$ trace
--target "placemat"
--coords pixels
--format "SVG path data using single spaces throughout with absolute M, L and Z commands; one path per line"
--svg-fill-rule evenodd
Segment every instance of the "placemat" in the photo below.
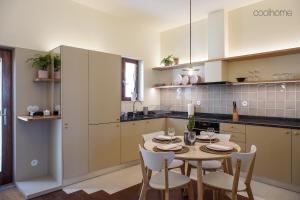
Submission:
M 197 138 L 196 141 L 196 142 L 203 143 L 210 143 L 210 140 L 202 140 Z M 216 138 L 212 140 L 211 139 L 211 143 L 216 143 L 220 141 L 220 139 Z
M 181 154 L 189 152 L 189 148 L 185 146 L 183 146 L 181 150 L 174 151 L 170 150 L 165 151 L 157 148 L 157 147 L 156 145 L 153 149 L 153 151 L 158 152 L 170 152 L 171 151 L 175 153 L 176 154 Z
M 163 144 L 179 143 L 183 142 L 182 141 L 182 139 L 176 137 L 176 138 L 173 139 L 171 143 L 171 140 L 161 140 L 154 138 L 152 140 L 153 142 Z
M 218 151 L 212 150 L 206 147 L 206 145 L 202 145 L 199 149 L 204 152 L 214 154 L 225 155 L 230 154 L 234 152 L 237 152 L 237 149 L 233 148 L 235 149 L 228 151 Z

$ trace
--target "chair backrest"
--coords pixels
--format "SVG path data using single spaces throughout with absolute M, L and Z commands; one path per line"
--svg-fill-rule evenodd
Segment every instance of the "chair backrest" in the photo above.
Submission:
M 251 152 L 245 153 L 235 152 L 231 154 L 232 165 L 235 166 L 237 161 L 237 160 L 241 160 L 240 172 L 241 171 L 247 173 L 250 169 L 251 165 L 255 158 L 257 149 L 255 145 L 252 145 L 250 151 Z
M 163 131 L 160 131 L 156 132 L 145 134 L 142 135 L 144 142 L 148 140 L 151 140 L 155 137 L 159 135 L 163 135 L 166 133 Z
M 165 168 L 165 161 L 166 159 L 169 166 L 172 161 L 173 161 L 175 157 L 175 153 L 173 152 L 154 152 L 146 150 L 139 145 L 140 150 L 145 166 L 149 169 L 153 171 L 160 171 Z
M 231 136 L 231 134 L 226 134 L 218 133 L 220 134 L 215 134 L 216 138 L 217 138 L 221 141 L 225 141 L 228 142 L 230 140 Z

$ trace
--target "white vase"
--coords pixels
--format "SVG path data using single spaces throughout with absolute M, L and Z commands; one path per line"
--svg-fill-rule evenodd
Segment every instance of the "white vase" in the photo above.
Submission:
M 61 72 L 60 71 L 56 71 L 55 73 L 54 71 L 54 79 L 56 79 L 60 80 L 61 78 Z
M 43 79 L 48 79 L 49 77 L 49 72 L 46 70 L 38 70 L 38 78 Z

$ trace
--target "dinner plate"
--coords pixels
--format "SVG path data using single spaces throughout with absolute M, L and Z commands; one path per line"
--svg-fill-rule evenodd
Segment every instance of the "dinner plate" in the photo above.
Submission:
M 170 140 L 171 140 L 171 136 L 161 135 L 157 135 L 159 136 L 155 136 L 155 139 L 163 141 Z
M 229 151 L 233 150 L 233 147 L 231 146 L 226 145 L 214 144 L 210 144 L 206 146 L 207 148 L 215 151 Z
M 198 139 L 201 140 L 210 140 L 209 136 L 207 135 L 199 135 L 195 137 Z M 212 140 L 216 139 L 216 136 L 214 136 L 210 139 Z
M 184 75 L 186 76 L 183 76 L 182 81 L 183 86 L 184 85 L 188 85 L 190 81 L 190 79 L 188 75 Z
M 183 79 L 182 75 L 178 74 L 179 75 L 176 75 L 174 79 L 174 83 L 175 85 L 179 85 L 182 84 L 182 79 Z
M 165 145 L 158 145 L 157 148 L 164 151 L 177 151 L 182 149 L 182 145 L 174 144 L 169 144 Z

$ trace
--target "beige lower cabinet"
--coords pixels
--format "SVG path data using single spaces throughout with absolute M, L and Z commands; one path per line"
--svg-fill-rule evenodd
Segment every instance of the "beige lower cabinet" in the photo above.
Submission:
M 300 130 L 292 130 L 292 184 L 299 185 L 300 185 Z
M 241 124 L 235 124 L 225 123 L 221 123 L 220 126 L 220 132 L 226 134 L 231 134 L 231 138 L 230 141 L 234 142 L 240 146 L 241 147 L 241 151 L 244 152 L 246 151 L 246 126 Z
M 164 118 L 160 118 L 162 119 L 157 119 L 145 120 L 146 126 L 145 124 L 145 129 L 144 133 L 150 133 L 159 131 L 164 130 L 165 130 L 166 122 L 165 123 L 166 119 Z
M 121 157 L 120 152 L 121 141 L 120 134 L 120 123 L 108 123 L 110 124 L 89 125 L 89 172 L 95 171 L 114 166 L 119 165 Z
M 291 156 L 292 135 L 290 129 L 256 126 L 246 125 L 246 146 L 248 151 L 253 143 L 257 148 L 257 154 L 254 171 L 255 176 L 263 177 L 274 180 L 284 183 L 291 183 L 291 168 L 292 170 L 291 163 L 292 163 Z
M 121 123 L 121 162 L 124 163 L 131 161 L 138 160 L 139 158 L 138 149 L 138 145 L 143 143 L 142 142 L 142 134 L 144 133 L 145 125 L 145 120 L 140 120 L 142 121 L 126 122 Z
M 183 135 L 184 131 L 187 126 L 188 122 L 188 120 L 184 119 L 168 118 L 167 117 L 167 121 L 166 130 L 168 130 L 168 128 L 174 128 L 175 130 L 175 134 L 178 135 Z

